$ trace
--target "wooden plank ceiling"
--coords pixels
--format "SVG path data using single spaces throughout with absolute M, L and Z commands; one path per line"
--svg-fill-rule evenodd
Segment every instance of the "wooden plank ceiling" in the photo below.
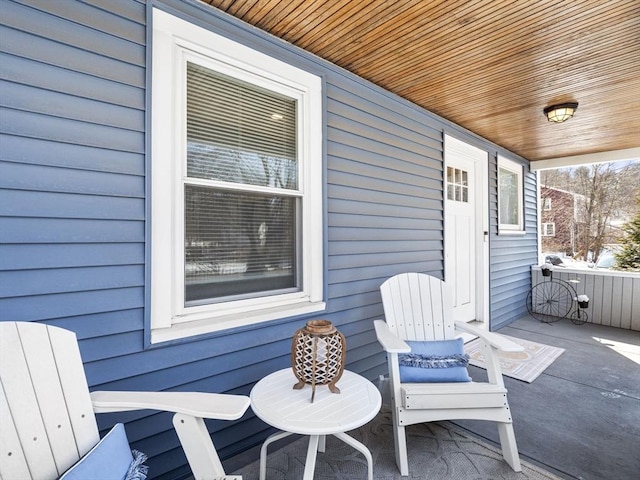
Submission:
M 201 0 L 215 7 L 346 69 L 532 161 L 640 147 L 640 0 L 244 0 Z M 575 117 L 562 124 L 550 124 L 541 113 L 545 106 L 566 101 L 580 102 Z

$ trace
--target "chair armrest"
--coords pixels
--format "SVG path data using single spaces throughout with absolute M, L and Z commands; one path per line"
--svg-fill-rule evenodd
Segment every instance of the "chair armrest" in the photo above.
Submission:
M 250 400 L 248 396 L 224 394 L 192 392 L 146 392 L 124 391 L 95 391 L 90 394 L 95 413 L 105 413 L 149 409 L 184 414 L 200 418 L 223 420 L 235 420 L 241 417 L 250 405 Z
M 489 345 L 502 351 L 511 352 L 519 352 L 524 350 L 524 347 L 512 341 L 497 333 L 487 331 L 460 321 L 456 321 L 455 326 L 457 329 L 477 336 L 483 338 Z
M 386 323 L 382 320 L 375 320 L 374 325 L 377 338 L 384 350 L 388 353 L 408 353 L 412 350 L 404 341 L 399 338 L 391 331 Z

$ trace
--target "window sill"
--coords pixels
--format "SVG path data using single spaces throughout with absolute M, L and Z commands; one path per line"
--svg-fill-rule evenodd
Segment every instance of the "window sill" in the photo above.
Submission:
M 526 235 L 526 231 L 522 230 L 499 230 L 498 235 L 503 236 L 521 236 Z
M 300 304 L 280 306 L 249 312 L 238 313 L 214 318 L 208 318 L 180 323 L 176 323 L 167 328 L 151 328 L 151 344 L 155 344 L 217 332 L 224 330 L 262 323 L 273 320 L 324 311 L 326 307 L 326 302 L 305 302 Z

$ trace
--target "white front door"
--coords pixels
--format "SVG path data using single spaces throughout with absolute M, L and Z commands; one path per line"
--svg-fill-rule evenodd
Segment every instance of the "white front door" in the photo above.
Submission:
M 445 140 L 445 281 L 452 285 L 454 308 L 454 320 L 461 321 L 485 320 L 483 295 L 485 283 L 484 252 L 484 234 L 485 228 L 483 216 L 484 190 L 482 181 L 485 177 L 482 170 L 487 168 L 487 153 L 446 135 Z

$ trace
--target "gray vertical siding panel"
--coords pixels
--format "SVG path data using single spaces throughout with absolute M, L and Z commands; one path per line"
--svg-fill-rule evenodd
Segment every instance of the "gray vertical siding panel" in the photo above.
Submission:
M 632 310 L 633 288 L 633 279 L 629 278 L 624 278 L 623 282 L 621 303 L 621 323 L 620 327 L 626 329 L 631 329 L 632 325 Z M 640 288 L 638 293 L 640 296 Z
M 592 275 L 587 275 L 583 285 L 581 285 L 582 289 L 582 293 L 586 295 L 591 299 L 595 300 L 599 285 L 596 288 L 596 282 L 600 282 L 600 278 Z M 590 318 L 590 322 L 596 323 L 600 323 L 601 317 L 600 303 L 595 301 L 590 304 L 590 308 L 588 312 Z
M 585 310 L 589 323 L 640 331 L 640 277 L 633 273 L 599 270 L 554 269 L 553 279 L 569 283 L 575 290 L 577 295 L 585 294 L 590 300 Z M 531 273 L 532 281 L 534 285 L 541 282 L 549 281 L 549 277 L 542 277 L 539 268 L 533 267 Z
M 146 100 L 146 8 L 145 1 L 69 1 L 2 0 L 0 114 L 0 242 L 6 255 L 0 255 L 0 319 L 43 321 L 76 331 L 91 388 L 207 391 L 248 393 L 253 384 L 268 373 L 288 365 L 291 335 L 307 318 L 288 319 L 151 349 L 145 348 L 145 240 L 148 229 L 145 216 Z M 348 73 L 245 25 L 197 1 L 161 0 L 157 4 L 242 43 L 324 77 L 326 113 L 326 271 L 327 311 L 321 315 L 335 323 L 348 339 L 347 367 L 372 379 L 387 369 L 372 329 L 372 320 L 383 316 L 378 287 L 389 275 L 412 270 L 443 276 L 443 130 L 495 154 L 490 167 L 491 195 L 491 323 L 498 325 L 514 319 L 521 313 L 528 286 L 529 265 L 535 262 L 535 179 L 527 175 L 527 237 L 515 239 L 496 236 L 495 146 Z M 124 418 L 131 441 L 150 456 L 153 478 L 178 478 L 188 472 L 168 415 L 143 412 L 99 416 L 103 429 Z M 214 422 L 210 425 L 223 458 L 259 443 L 270 431 L 249 412 L 240 422 Z
M 630 317 L 631 321 L 631 329 L 636 331 L 640 331 L 640 279 L 635 279 L 633 283 L 631 297 L 631 313 Z

